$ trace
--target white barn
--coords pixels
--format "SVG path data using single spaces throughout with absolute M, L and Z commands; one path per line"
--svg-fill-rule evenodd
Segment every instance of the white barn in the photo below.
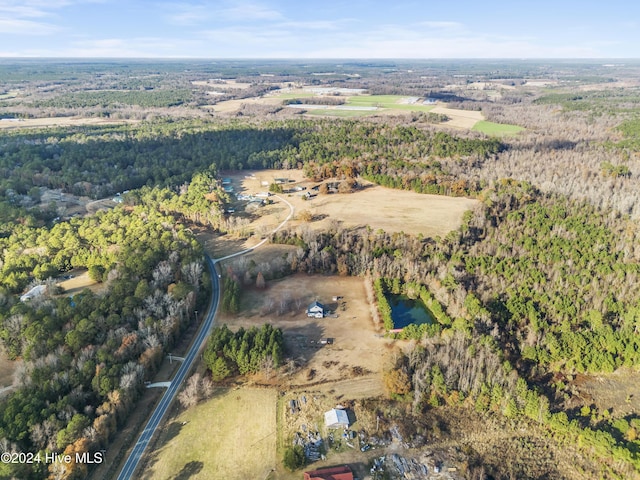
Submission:
M 340 428 L 345 428 L 345 429 L 349 427 L 349 422 L 347 413 L 345 410 L 333 408 L 332 410 L 325 412 L 324 416 L 325 418 L 325 427 L 335 429 Z
M 307 317 L 323 318 L 325 309 L 324 306 L 317 301 L 314 301 L 307 309 Z

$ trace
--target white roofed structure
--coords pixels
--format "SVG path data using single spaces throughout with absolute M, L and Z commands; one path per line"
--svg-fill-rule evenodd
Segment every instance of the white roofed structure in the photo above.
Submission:
M 335 409 L 325 412 L 325 426 L 328 428 L 349 428 L 349 421 L 348 416 L 346 410 L 338 409 L 334 408 Z

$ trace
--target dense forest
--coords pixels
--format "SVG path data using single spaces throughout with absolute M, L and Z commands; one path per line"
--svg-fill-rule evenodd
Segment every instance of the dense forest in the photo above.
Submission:
M 0 403 L 0 431 L 9 451 L 41 452 L 93 452 L 105 448 L 142 392 L 144 381 L 152 377 L 166 351 L 190 323 L 197 304 L 207 298 L 199 294 L 203 283 L 203 255 L 201 247 L 189 233 L 170 218 L 142 206 L 130 211 L 120 208 L 89 217 L 60 223 L 49 229 L 17 225 L 11 235 L 3 239 L 3 291 L 0 304 L 1 327 L 0 336 L 10 357 L 21 359 L 16 388 Z M 107 289 L 102 295 L 86 290 L 70 297 L 56 291 L 55 282 L 46 279 L 71 268 L 88 268 Z M 44 463 L 30 465 L 2 464 L 2 475 L 39 479 L 46 477 L 48 465 Z M 46 293 L 23 303 L 7 292 L 19 290 L 32 273 L 37 278 L 45 279 Z M 85 478 L 87 465 L 69 465 L 63 478 Z

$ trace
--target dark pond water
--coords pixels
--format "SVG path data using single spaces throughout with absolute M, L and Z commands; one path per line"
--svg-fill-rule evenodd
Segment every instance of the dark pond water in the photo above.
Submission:
M 414 300 L 404 295 L 399 295 L 387 294 L 386 297 L 391 309 L 394 328 L 403 328 L 411 324 L 416 324 L 433 323 L 433 318 L 430 313 L 421 300 Z

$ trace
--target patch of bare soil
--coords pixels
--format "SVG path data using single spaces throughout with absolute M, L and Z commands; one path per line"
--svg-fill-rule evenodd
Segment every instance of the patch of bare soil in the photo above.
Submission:
M 111 125 L 138 122 L 134 120 L 115 120 L 92 117 L 87 118 L 79 117 L 54 117 L 50 118 L 43 118 L 8 120 L 0 121 L 0 129 L 39 128 L 37 127 L 62 126 L 98 125 Z
M 283 381 L 287 388 L 305 388 L 309 386 L 326 386 L 327 390 L 339 389 L 342 394 L 355 399 L 383 394 L 381 375 L 384 354 L 389 349 L 392 342 L 381 337 L 372 321 L 362 278 L 297 274 L 279 280 L 267 282 L 266 289 L 246 288 L 243 294 L 240 313 L 236 315 L 220 315 L 219 324 L 226 323 L 232 328 L 257 326 L 268 322 L 283 329 L 288 357 L 294 360 L 297 366 Z M 322 319 L 306 317 L 306 307 L 316 299 L 332 313 Z
M 584 375 L 577 375 L 570 385 L 573 390 L 574 406 L 595 406 L 600 412 L 607 410 L 615 417 L 623 417 L 640 412 L 640 373 L 627 369 L 620 369 L 612 374 Z
M 450 118 L 449 120 L 441 124 L 443 125 L 458 128 L 470 129 L 479 121 L 484 120 L 483 112 L 449 108 L 440 106 L 438 106 L 431 110 L 432 113 L 443 114 Z

